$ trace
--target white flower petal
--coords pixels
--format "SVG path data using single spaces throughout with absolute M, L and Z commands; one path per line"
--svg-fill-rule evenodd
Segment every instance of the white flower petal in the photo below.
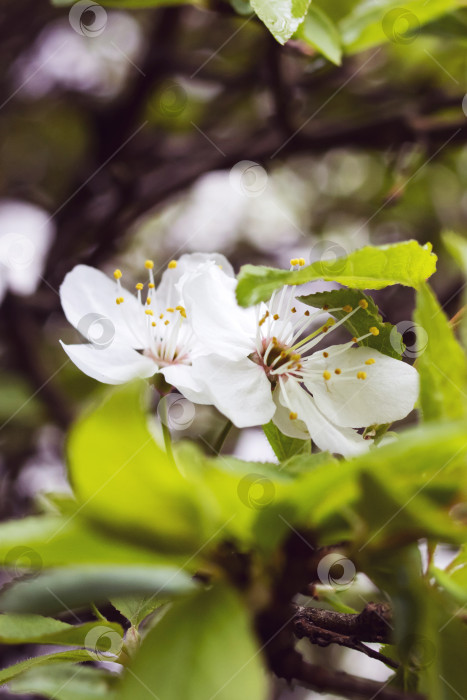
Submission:
M 89 376 L 101 382 L 109 384 L 121 384 L 136 378 L 146 378 L 155 374 L 159 370 L 154 361 L 124 344 L 113 341 L 108 348 L 97 348 L 90 344 L 67 345 L 60 341 L 63 348 L 71 360 L 80 370 Z
M 169 268 L 165 270 L 162 276 L 161 281 L 157 289 L 157 302 L 162 307 L 174 307 L 180 303 L 181 295 L 178 286 L 181 280 L 187 276 L 195 272 L 202 265 L 211 261 L 222 270 L 223 273 L 232 278 L 234 277 L 234 272 L 232 267 L 228 260 L 223 255 L 216 253 L 193 253 L 183 255 L 177 260 L 177 264 L 175 268 Z
M 160 371 L 164 376 L 165 380 L 174 387 L 189 400 L 195 403 L 204 404 L 211 404 L 211 399 L 209 391 L 200 378 L 192 366 L 175 364 L 161 369 Z
M 331 422 L 317 407 L 313 398 L 300 385 L 297 381 L 288 379 L 286 386 L 288 402 L 297 415 L 299 419 L 306 424 L 312 440 L 321 450 L 348 456 L 357 455 L 369 449 L 369 441 L 365 441 L 361 435 L 351 429 L 338 427 Z M 286 403 L 284 397 L 280 397 L 281 403 Z
M 212 355 L 205 357 L 201 357 L 194 361 L 193 365 L 197 374 L 209 389 L 211 401 L 219 411 L 229 418 L 239 428 L 265 424 L 270 421 L 275 411 L 275 406 L 271 392 L 271 385 L 261 367 L 247 358 L 241 360 L 233 361 L 217 355 Z
M 336 424 L 345 427 L 364 427 L 377 423 L 388 423 L 404 418 L 413 408 L 418 396 L 419 386 L 419 374 L 411 365 L 387 356 L 373 349 L 366 347 L 350 348 L 333 358 L 333 353 L 339 352 L 340 346 L 333 346 L 327 349 L 329 356 L 326 360 L 321 353 L 316 353 L 308 366 L 318 370 L 316 377 L 305 382 L 308 389 L 313 393 L 318 407 Z M 325 380 L 321 375 L 324 370 L 331 372 L 331 379 Z M 366 379 L 358 379 L 357 374 L 360 370 L 366 373 Z M 341 369 L 341 374 L 335 375 L 335 368 Z M 376 361 L 372 364 L 364 364 L 371 359 Z
M 273 421 L 277 428 L 285 435 L 292 438 L 296 438 L 304 440 L 308 440 L 310 436 L 305 424 L 302 420 L 290 418 L 290 408 L 282 404 L 280 400 L 281 394 L 280 389 L 276 388 L 273 393 L 273 398 L 276 406 L 276 410 L 273 417 Z
M 235 296 L 236 280 L 226 275 L 215 265 L 207 263 L 199 268 L 197 272 L 187 277 L 183 285 L 183 298 L 189 320 L 195 333 L 210 351 L 231 359 L 241 359 L 255 351 L 256 315 L 254 309 L 245 309 L 238 306 Z
M 122 294 L 124 301 L 121 305 L 116 305 L 117 291 L 116 283 L 99 270 L 86 265 L 79 265 L 66 275 L 60 289 L 60 296 L 63 309 L 68 321 L 84 335 L 90 341 L 89 330 L 91 324 L 102 318 L 109 334 L 113 332 L 115 339 L 127 342 L 132 348 L 144 348 L 143 336 L 144 330 L 144 313 L 135 296 L 123 289 Z

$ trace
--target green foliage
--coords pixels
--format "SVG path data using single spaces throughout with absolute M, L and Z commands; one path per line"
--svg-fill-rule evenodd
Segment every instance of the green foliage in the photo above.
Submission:
M 72 625 L 55 619 L 32 614 L 0 614 L 0 644 L 17 644 L 26 643 L 47 644 L 84 647 L 87 635 L 100 626 L 101 622 Z M 123 631 L 120 625 L 116 623 L 106 623 L 107 629 L 123 638 Z M 94 644 L 94 648 L 106 650 L 106 640 L 97 638 Z
M 360 341 L 359 345 L 371 347 L 389 356 L 400 359 L 403 351 L 403 343 L 402 338 L 396 327 L 388 322 L 384 322 L 373 299 L 360 290 L 352 289 L 339 289 L 326 292 L 321 292 L 297 297 L 301 302 L 317 308 L 328 307 L 332 316 L 338 320 L 348 317 L 348 312 L 339 309 L 350 305 L 354 310 L 362 300 L 367 303 L 367 308 L 361 308 L 343 324 L 353 337 L 359 337 L 366 334 L 370 327 L 376 327 L 379 331 L 379 335 L 372 335 Z
M 336 65 L 340 65 L 342 61 L 342 48 L 340 36 L 336 26 L 326 13 L 313 3 L 310 6 L 304 21 L 297 30 L 296 37 L 304 41 L 323 55 Z
M 192 590 L 194 585 L 188 576 L 178 569 L 166 567 L 141 568 L 131 567 L 118 568 L 106 566 L 101 568 L 94 566 L 90 568 L 69 568 L 48 572 L 33 579 L 17 583 L 0 596 L 0 609 L 15 612 L 42 612 L 49 614 L 82 607 L 92 602 L 97 603 L 104 602 L 117 595 L 145 594 L 155 596 L 172 596 L 186 593 Z
M 250 4 L 256 13 L 280 44 L 284 44 L 289 38 L 290 39 L 304 19 L 311 1 L 312 0 L 250 0 Z
M 74 651 L 69 651 L 52 654 L 37 656 L 18 663 L 0 671 L 0 685 L 8 682 L 12 679 L 29 670 L 35 667 L 45 665 L 50 666 L 56 664 L 74 662 L 90 661 L 92 658 L 87 650 L 76 650 Z
M 237 299 L 241 305 L 246 306 L 268 300 L 274 290 L 286 285 L 298 285 L 317 280 L 334 281 L 351 288 L 366 289 L 381 289 L 390 285 L 399 284 L 417 288 L 435 272 L 437 258 L 431 251 L 431 246 L 421 246 L 415 241 L 408 241 L 401 243 L 377 247 L 368 246 L 350 253 L 345 257 L 329 260 L 320 260 L 298 270 L 289 271 L 259 266 L 245 265 L 240 272 L 237 290 Z
M 309 440 L 302 440 L 286 436 L 278 429 L 272 421 L 263 426 L 263 430 L 280 463 L 301 454 L 311 454 L 311 444 Z
M 417 331 L 419 356 L 416 365 L 421 377 L 420 404 L 424 419 L 431 421 L 439 419 L 456 419 L 465 415 L 467 404 L 467 358 L 457 340 L 447 318 L 433 293 L 426 284 L 418 290 L 415 320 L 419 327 Z
M 262 700 L 266 698 L 267 690 L 266 678 L 262 666 L 259 648 L 251 630 L 246 610 L 235 592 L 223 585 L 217 585 L 211 590 L 204 591 L 173 605 L 149 634 L 124 679 L 120 700 L 150 700 L 155 695 L 166 700 L 205 700 L 214 696 L 219 700 L 237 700 L 243 696 Z
M 101 669 L 65 663 L 53 666 L 37 667 L 20 675 L 9 683 L 9 692 L 15 694 L 36 694 L 51 700 L 117 700 L 116 693 L 112 690 L 118 678 Z

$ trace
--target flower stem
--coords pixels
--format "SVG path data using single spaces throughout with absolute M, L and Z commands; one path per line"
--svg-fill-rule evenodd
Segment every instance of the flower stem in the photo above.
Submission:
M 226 439 L 233 425 L 232 421 L 228 420 L 219 435 L 213 448 L 213 452 L 217 455 L 219 455 Z
M 175 463 L 172 447 L 172 442 L 170 430 L 166 424 L 163 421 L 161 422 L 165 449 L 168 456 L 171 461 Z

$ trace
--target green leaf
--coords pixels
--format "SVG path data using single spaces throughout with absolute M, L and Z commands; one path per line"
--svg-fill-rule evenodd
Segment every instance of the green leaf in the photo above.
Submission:
M 267 682 L 256 641 L 250 628 L 250 624 L 245 608 L 235 592 L 224 586 L 219 585 L 173 605 L 146 637 L 140 650 L 124 679 L 120 700 L 152 700 L 156 696 L 164 700 L 205 700 L 212 697 L 218 700 L 237 700 L 242 697 L 265 700 L 267 693 Z
M 353 337 L 359 337 L 366 334 L 370 327 L 376 327 L 379 331 L 379 335 L 371 335 L 359 342 L 359 345 L 371 347 L 389 356 L 400 359 L 404 348 L 402 337 L 396 327 L 387 322 L 384 323 L 376 305 L 372 298 L 360 290 L 352 289 L 339 289 L 326 292 L 322 292 L 298 297 L 301 302 L 317 308 L 329 307 L 331 315 L 338 320 L 348 317 L 347 321 L 343 324 Z M 356 310 L 362 300 L 366 302 L 368 308 L 361 308 L 351 316 L 345 311 L 339 310 L 348 305 Z
M 346 53 L 356 53 L 390 41 L 396 44 L 409 44 L 416 38 L 421 26 L 461 6 L 460 0 L 432 0 L 428 3 L 424 0 L 407 0 L 403 5 L 397 0 L 380 0 L 376 3 L 371 0 L 366 0 L 356 4 L 350 14 L 343 18 L 339 24 L 339 28 Z
M 368 246 L 352 252 L 347 256 L 331 261 L 317 261 L 306 267 L 293 271 L 247 265 L 241 268 L 237 289 L 237 298 L 242 307 L 268 300 L 273 291 L 285 285 L 299 285 L 315 280 L 334 281 L 351 288 L 364 289 L 380 289 L 390 285 L 399 284 L 417 288 L 435 271 L 437 257 L 431 251 L 431 246 L 421 246 L 417 241 L 408 241 L 379 247 Z
M 127 537 L 151 544 L 165 551 L 197 551 L 218 528 L 214 501 L 201 482 L 194 484 L 185 479 L 166 453 L 157 445 L 149 429 L 142 403 L 143 382 L 138 382 L 113 391 L 106 401 L 80 419 L 70 432 L 68 444 L 68 457 L 71 481 L 80 505 L 81 515 L 103 524 L 110 530 L 122 532 Z
M 31 658 L 4 669 L 0 670 L 0 685 L 8 682 L 12 679 L 34 667 L 42 665 L 48 665 L 69 662 L 76 662 L 91 661 L 92 657 L 89 652 L 84 650 L 78 650 L 55 653 L 56 654 L 43 655 Z
M 467 240 L 453 232 L 445 232 L 443 235 L 443 241 L 449 252 L 461 269 L 467 282 Z M 463 300 L 463 314 L 461 314 L 460 328 L 460 332 L 464 347 L 467 348 L 467 289 L 464 287 Z
M 417 296 L 417 306 L 414 319 L 419 326 L 417 330 L 417 350 L 419 354 L 416 365 L 421 377 L 420 406 L 424 420 L 430 421 L 441 419 L 456 419 L 465 415 L 467 403 L 467 358 L 456 338 L 447 318 L 428 285 L 423 285 L 419 290 Z
M 50 571 L 36 578 L 17 583 L 0 595 L 0 609 L 9 612 L 39 612 L 50 614 L 68 609 L 73 609 L 85 606 L 92 602 L 96 603 L 105 602 L 113 596 L 139 594 L 168 597 L 187 593 L 193 590 L 195 586 L 190 577 L 179 569 L 152 567 L 139 568 L 133 567 L 95 567 L 69 568 Z
M 64 663 L 59 665 L 40 667 L 35 667 L 9 682 L 9 692 L 13 694 L 32 694 L 56 700 L 116 700 L 117 696 L 114 688 L 119 677 L 101 669 L 86 666 Z
M 303 21 L 309 7 L 311 0 L 250 0 L 250 4 L 258 16 L 280 44 L 284 44 L 297 30 L 299 26 Z
M 164 596 L 164 591 L 162 591 L 162 596 L 146 595 L 118 597 L 112 597 L 111 603 L 136 629 L 147 616 L 168 600 Z
M 138 565 L 153 564 L 181 565 L 186 559 L 181 556 L 160 555 L 154 552 L 118 539 L 92 526 L 76 513 L 66 517 L 56 516 L 46 516 L 32 517 L 0 523 L 0 564 L 7 569 L 20 570 L 25 569 L 40 570 L 44 567 L 89 564 L 133 564 Z
M 282 462 L 290 458 L 304 453 L 308 454 L 311 453 L 311 441 L 292 438 L 285 435 L 278 429 L 271 420 L 269 423 L 263 426 L 263 430 L 279 461 Z
M 342 59 L 342 49 L 340 36 L 336 26 L 326 13 L 314 4 L 311 4 L 304 21 L 297 30 L 296 37 L 304 41 L 323 55 L 336 65 L 341 65 Z
M 92 622 L 74 626 L 58 620 L 37 615 L 15 614 L 0 614 L 0 644 L 22 644 L 26 643 L 45 644 L 53 644 L 65 646 L 85 646 L 86 636 L 98 627 L 101 627 L 101 622 Z M 109 630 L 123 637 L 123 629 L 119 624 L 110 622 L 105 624 Z M 106 647 L 105 641 L 96 640 L 94 646 L 105 651 Z

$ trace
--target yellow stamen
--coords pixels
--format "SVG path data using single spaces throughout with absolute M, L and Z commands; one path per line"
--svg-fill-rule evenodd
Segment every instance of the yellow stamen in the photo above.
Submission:
M 325 351 L 324 350 L 323 355 L 326 359 L 327 358 L 329 357 L 329 353 Z
M 163 319 L 164 315 L 162 312 L 159 316 L 160 319 Z
M 291 266 L 295 266 L 299 264 L 299 259 L 295 258 L 294 258 L 290 260 L 290 264 Z
M 305 259 L 303 258 L 299 258 L 298 263 L 299 266 L 304 266 L 306 263 Z
M 299 361 L 301 359 L 301 355 L 297 353 L 295 353 L 291 355 L 291 360 L 295 362 Z
M 116 280 L 120 279 L 122 277 L 122 273 L 120 269 L 115 269 L 113 275 Z
M 185 308 L 182 306 L 180 305 L 176 307 L 176 310 L 178 310 L 183 318 L 185 318 L 187 317 Z
M 350 313 L 353 309 L 353 307 L 349 305 L 345 305 L 342 310 L 347 313 Z
M 310 311 L 308 310 L 307 309 L 304 313 L 305 316 L 310 316 Z
M 367 309 L 368 307 L 368 303 L 365 299 L 361 299 L 360 301 L 359 299 L 358 305 L 363 309 Z
M 292 313 L 296 313 L 296 308 L 294 307 L 292 307 L 291 311 Z
M 166 310 L 168 311 L 166 312 L 170 312 L 172 313 L 176 310 L 174 308 L 170 307 L 169 306 Z
M 358 339 L 355 337 L 353 337 L 352 340 L 353 343 L 356 343 Z
M 366 366 L 367 365 L 371 365 L 375 363 L 375 360 L 372 358 L 370 358 L 365 361 Z
M 151 325 L 154 327 L 156 327 L 156 325 L 157 325 L 155 321 L 153 321 Z
M 362 371 L 359 371 L 357 374 L 357 378 L 363 380 L 364 380 L 368 377 L 367 376 L 366 372 Z
M 336 368 L 335 370 L 335 374 L 338 375 L 342 374 L 341 373 L 341 369 L 340 368 Z
M 370 327 L 369 330 L 370 333 L 375 336 L 378 336 L 380 332 L 379 329 L 373 326 L 374 327 Z
M 328 306 L 327 304 L 323 306 L 322 309 L 324 311 L 328 311 L 329 309 L 329 304 Z
M 331 376 L 332 376 L 330 372 L 326 370 L 323 373 L 323 378 L 326 380 L 330 380 Z
M 145 263 L 145 268 L 149 270 L 152 270 L 154 267 L 154 262 L 151 260 L 146 260 Z
M 298 416 L 299 415 L 295 412 L 292 412 L 292 410 L 289 414 L 289 418 L 292 420 L 296 420 Z
M 168 269 L 175 269 L 177 266 L 177 261 L 175 260 L 171 260 L 168 264 Z
M 137 283 L 136 285 L 136 289 L 140 291 L 143 289 L 144 285 L 141 283 Z
M 146 309 L 145 312 L 145 314 L 149 316 L 153 316 L 153 311 L 149 309 Z
M 147 297 L 146 302 L 147 305 L 150 305 L 151 303 L 151 298 L 149 297 Z
M 278 320 L 279 319 L 279 315 L 278 314 L 274 314 L 273 317 L 274 320 Z
M 149 283 L 148 286 L 149 289 L 153 289 L 155 288 L 155 284 L 153 283 Z
M 168 325 L 170 322 L 171 321 L 167 320 L 164 322 L 164 325 Z

